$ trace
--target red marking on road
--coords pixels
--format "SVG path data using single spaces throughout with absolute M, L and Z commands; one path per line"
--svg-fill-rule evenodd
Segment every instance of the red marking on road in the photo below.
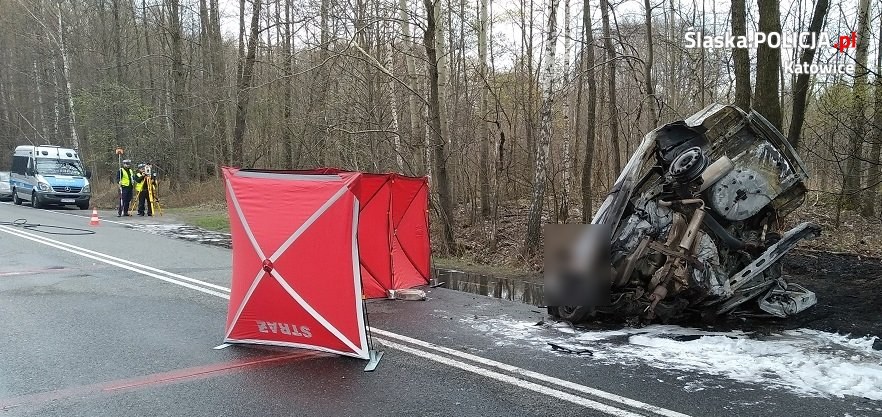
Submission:
M 143 376 L 94 384 L 71 387 L 52 391 L 29 394 L 7 398 L 0 398 L 0 411 L 22 406 L 32 406 L 75 397 L 80 398 L 93 395 L 110 394 L 152 387 L 210 378 L 228 374 L 252 367 L 257 367 L 290 362 L 323 355 L 318 352 L 298 352 L 298 353 L 278 355 L 256 359 L 239 359 L 226 362 L 180 369 Z

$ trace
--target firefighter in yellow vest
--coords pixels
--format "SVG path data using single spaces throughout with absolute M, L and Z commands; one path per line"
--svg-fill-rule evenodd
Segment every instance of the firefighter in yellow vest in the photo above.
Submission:
M 145 164 L 138 164 L 138 169 L 134 176 L 135 183 L 134 188 L 136 198 L 137 196 L 138 205 L 137 212 L 138 216 L 145 216 L 145 210 L 148 216 L 153 216 L 153 211 L 151 199 L 149 193 L 148 181 L 152 181 L 145 172 Z
M 120 198 L 118 210 L 118 217 L 123 216 L 130 216 L 129 209 L 133 195 L 133 172 L 130 166 L 131 161 L 127 159 L 122 161 L 122 165 L 117 175 L 117 179 L 120 192 Z

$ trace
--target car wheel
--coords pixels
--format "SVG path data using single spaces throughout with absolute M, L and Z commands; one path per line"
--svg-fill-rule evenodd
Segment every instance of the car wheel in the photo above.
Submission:
M 87 210 L 89 207 L 90 206 L 89 201 L 86 201 L 86 202 L 78 204 L 78 208 L 82 210 Z
M 32 193 L 31 202 L 32 207 L 38 209 L 43 208 L 43 204 L 39 201 L 38 196 L 36 193 Z
M 592 307 L 576 306 L 559 306 L 557 309 L 558 316 L 563 319 L 571 323 L 578 323 L 593 315 L 594 311 Z
M 14 188 L 12 192 L 13 194 L 13 203 L 16 205 L 21 205 L 23 201 L 20 199 L 15 189 Z

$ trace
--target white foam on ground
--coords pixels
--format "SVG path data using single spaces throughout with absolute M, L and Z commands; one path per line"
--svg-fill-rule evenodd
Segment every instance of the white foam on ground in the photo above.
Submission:
M 882 401 L 882 352 L 872 349 L 877 337 L 853 337 L 808 329 L 782 331 L 771 335 L 753 337 L 745 332 L 716 332 L 665 325 L 655 325 L 637 329 L 633 328 L 605 331 L 588 331 L 574 328 L 565 323 L 538 323 L 499 319 L 471 319 L 464 319 L 480 332 L 497 335 L 497 344 L 527 346 L 549 350 L 548 342 L 575 349 L 590 349 L 594 355 L 580 357 L 587 361 L 630 365 L 643 364 L 659 368 L 722 376 L 738 381 L 783 388 L 800 395 L 826 397 L 855 396 Z M 705 389 L 700 381 L 686 381 L 683 390 L 694 391 Z

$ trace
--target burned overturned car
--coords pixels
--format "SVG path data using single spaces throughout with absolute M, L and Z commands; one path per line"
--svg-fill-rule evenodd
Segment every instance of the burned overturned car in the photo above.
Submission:
M 767 316 L 788 317 L 816 304 L 815 294 L 800 285 L 785 282 L 779 260 L 802 239 L 819 236 L 820 228 L 812 223 L 803 223 L 783 233 L 779 228 L 779 219 L 801 205 L 805 197 L 807 173 L 798 155 L 778 130 L 756 112 L 747 113 L 733 106 L 713 104 L 685 120 L 665 125 L 649 133 L 632 156 L 592 220 L 592 225 L 606 226 L 610 238 L 608 262 L 612 266 L 608 277 L 609 303 L 593 305 L 548 307 L 551 314 L 575 323 L 595 315 L 664 322 L 692 317 L 708 319 L 738 311 L 748 311 Z

